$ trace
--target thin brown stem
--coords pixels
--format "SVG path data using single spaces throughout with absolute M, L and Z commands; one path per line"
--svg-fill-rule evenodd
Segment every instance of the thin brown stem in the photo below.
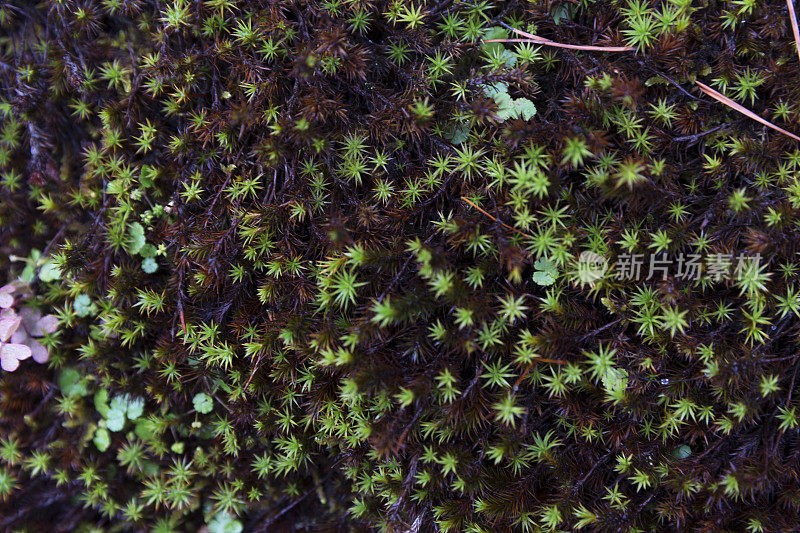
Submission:
M 487 40 L 483 42 L 531 42 L 542 45 L 568 49 L 589 51 L 610 52 L 626 52 L 635 51 L 635 48 L 628 46 L 605 46 L 579 45 L 560 43 L 514 28 L 509 28 L 515 33 L 525 38 L 523 39 L 497 39 Z
M 530 42 L 541 45 L 567 49 L 589 51 L 612 52 L 622 52 L 631 51 L 634 49 L 628 46 L 618 47 L 609 47 L 586 45 L 575 45 L 556 42 L 539 37 L 535 39 L 528 38 L 524 39 L 491 39 L 482 41 L 489 43 L 495 42 L 512 43 L 526 43 Z
M 533 237 L 499 220 L 495 217 L 477 205 L 466 197 L 462 197 L 461 199 L 494 221 L 500 224 L 504 227 L 521 235 L 529 238 L 533 239 Z
M 800 137 L 785 130 L 764 119 L 736 102 L 708 86 L 696 80 L 696 83 L 704 93 L 721 103 L 742 114 L 762 124 L 794 139 L 800 141 Z
M 798 58 L 800 59 L 800 28 L 798 27 L 798 23 L 797 18 L 794 7 L 794 0 L 787 0 L 787 5 L 789 10 L 790 20 L 794 36 L 796 46 L 798 54 Z

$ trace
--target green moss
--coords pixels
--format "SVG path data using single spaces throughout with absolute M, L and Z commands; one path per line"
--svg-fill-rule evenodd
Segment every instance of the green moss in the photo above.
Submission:
M 57 315 L 60 329 L 39 339 L 51 354 L 46 366 L 28 363 L 0 378 L 0 527 L 35 530 L 67 523 L 72 530 L 237 531 L 284 529 L 493 531 L 707 529 L 757 531 L 798 529 L 796 333 L 800 310 L 796 273 L 799 152 L 793 140 L 744 117 L 693 88 L 700 80 L 791 132 L 797 117 L 797 58 L 783 3 L 743 1 L 694 5 L 689 0 L 550 3 L 401 1 L 254 2 L 243 0 L 141 2 L 134 0 L 13 0 L 0 11 L 0 267 L 4 281 L 22 277 L 34 288 L 12 302 Z M 517 37 L 514 27 L 559 43 L 635 47 L 631 52 L 584 51 L 528 42 L 483 42 Z

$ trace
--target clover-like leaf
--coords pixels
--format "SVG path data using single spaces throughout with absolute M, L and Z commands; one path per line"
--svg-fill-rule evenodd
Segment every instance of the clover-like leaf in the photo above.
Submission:
M 4 343 L 0 342 L 0 367 L 7 372 L 13 372 L 19 367 L 20 361 L 31 357 L 32 353 L 31 349 L 27 346 L 22 344 Z
M 153 438 L 155 434 L 152 423 L 147 418 L 137 420 L 134 429 L 134 434 L 144 441 L 148 441 Z
M 54 315 L 45 315 L 39 319 L 36 323 L 34 330 L 30 332 L 32 336 L 44 335 L 53 333 L 57 330 L 59 323 L 58 318 Z
M 158 269 L 158 264 L 156 260 L 152 257 L 148 257 L 143 260 L 141 265 L 142 269 L 145 273 L 150 274 L 155 273 Z
M 138 418 L 142 415 L 144 406 L 144 399 L 139 397 L 131 396 L 126 396 L 127 418 L 132 421 Z
M 18 311 L 22 319 L 22 324 L 24 328 L 31 337 L 41 337 L 47 334 L 53 333 L 57 330 L 59 322 L 57 316 L 48 314 L 43 316 L 39 310 L 31 307 L 23 307 Z
M 548 259 L 543 257 L 534 262 L 534 267 L 535 271 L 532 277 L 532 280 L 539 285 L 544 286 L 552 285 L 555 281 L 558 274 L 556 265 Z
M 117 432 L 122 430 L 125 424 L 125 411 L 118 409 L 112 408 L 107 412 L 106 421 L 106 426 L 109 431 Z
M 505 120 L 511 118 L 521 118 L 524 120 L 528 120 L 536 114 L 536 109 L 532 101 L 524 98 L 513 99 L 505 93 L 505 98 L 501 95 L 496 96 L 495 99 L 498 103 L 499 107 L 497 114 L 501 119 Z
M 213 517 L 213 518 L 207 525 L 209 533 L 241 533 L 243 526 L 240 521 L 236 520 L 234 516 L 225 512 L 220 512 Z
M 110 434 L 108 429 L 104 428 L 98 428 L 95 433 L 93 440 L 94 444 L 100 452 L 105 452 L 108 448 L 110 444 Z
M 0 342 L 6 342 L 12 337 L 22 323 L 22 317 L 13 312 L 13 310 L 4 311 L 2 318 L 0 316 Z
M 84 396 L 90 393 L 81 374 L 75 368 L 64 368 L 58 376 L 57 383 L 62 393 L 65 397 L 74 396 Z
M 127 411 L 127 404 L 126 397 L 122 395 L 117 395 L 111 400 L 110 405 L 110 410 L 115 411 L 119 411 L 124 415 Z
M 532 101 L 525 98 L 520 98 L 515 100 L 515 106 L 518 113 L 518 117 L 526 121 L 531 119 L 535 115 L 537 111 L 535 106 Z
M 550 272 L 544 271 L 535 271 L 531 279 L 537 284 L 541 286 L 548 286 L 554 283 L 556 278 Z
M 31 351 L 32 359 L 36 362 L 40 364 L 44 364 L 49 360 L 50 354 L 48 349 L 42 344 L 36 340 L 32 338 L 28 338 L 25 343 L 29 347 Z
M 489 97 L 496 97 L 500 95 L 505 95 L 505 97 L 508 97 L 508 85 L 502 82 L 498 82 L 493 84 L 485 86 L 483 90 L 484 94 Z
M 146 244 L 144 227 L 139 222 L 134 222 L 128 226 L 128 231 L 126 240 L 124 244 L 124 247 L 127 252 L 132 255 L 139 253 Z
M 202 414 L 207 414 L 211 412 L 213 408 L 213 399 L 207 394 L 202 392 L 195 395 L 193 399 L 193 405 L 196 411 Z
M 8 284 L 0 288 L 0 309 L 5 309 L 10 308 L 13 306 L 15 299 L 13 294 L 17 288 L 13 284 Z
M 73 303 L 73 307 L 75 311 L 79 317 L 84 317 L 88 316 L 92 313 L 93 309 L 93 305 L 91 299 L 88 295 L 84 294 L 79 294 L 75 299 Z
M 147 243 L 139 250 L 139 255 L 144 258 L 152 258 L 156 256 L 158 251 L 157 247 L 152 244 Z
M 56 263 L 50 260 L 49 260 L 44 263 L 39 271 L 38 277 L 41 281 L 46 282 L 50 282 L 59 280 L 62 276 L 62 272 Z
M 107 389 L 99 389 L 95 394 L 93 399 L 95 408 L 101 416 L 106 417 L 110 408 L 108 402 L 108 398 L 109 394 Z

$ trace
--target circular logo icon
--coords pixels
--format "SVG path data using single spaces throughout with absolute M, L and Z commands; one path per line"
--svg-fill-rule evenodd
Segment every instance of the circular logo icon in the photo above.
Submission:
M 608 268 L 608 264 L 605 258 L 600 255 L 590 251 L 585 251 L 580 254 L 578 261 L 578 275 L 580 280 L 584 283 L 591 283 L 603 277 Z

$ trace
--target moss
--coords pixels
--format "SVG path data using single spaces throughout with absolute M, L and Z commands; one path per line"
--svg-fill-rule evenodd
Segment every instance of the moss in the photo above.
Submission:
M 700 81 L 788 131 L 797 124 L 797 55 L 783 2 L 591 1 L 570 2 L 252 1 L 12 0 L 0 6 L 0 267 L 4 281 L 24 277 L 34 288 L 22 303 L 59 317 L 58 331 L 40 338 L 51 357 L 45 366 L 24 361 L 0 381 L 0 528 L 181 531 L 338 530 L 490 531 L 700 529 L 762 531 L 798 529 L 797 327 L 800 311 L 797 280 L 797 142 L 722 105 L 695 86 Z M 546 38 L 551 43 L 481 42 L 514 36 L 514 28 Z M 552 43 L 634 48 L 620 53 L 557 47 Z

